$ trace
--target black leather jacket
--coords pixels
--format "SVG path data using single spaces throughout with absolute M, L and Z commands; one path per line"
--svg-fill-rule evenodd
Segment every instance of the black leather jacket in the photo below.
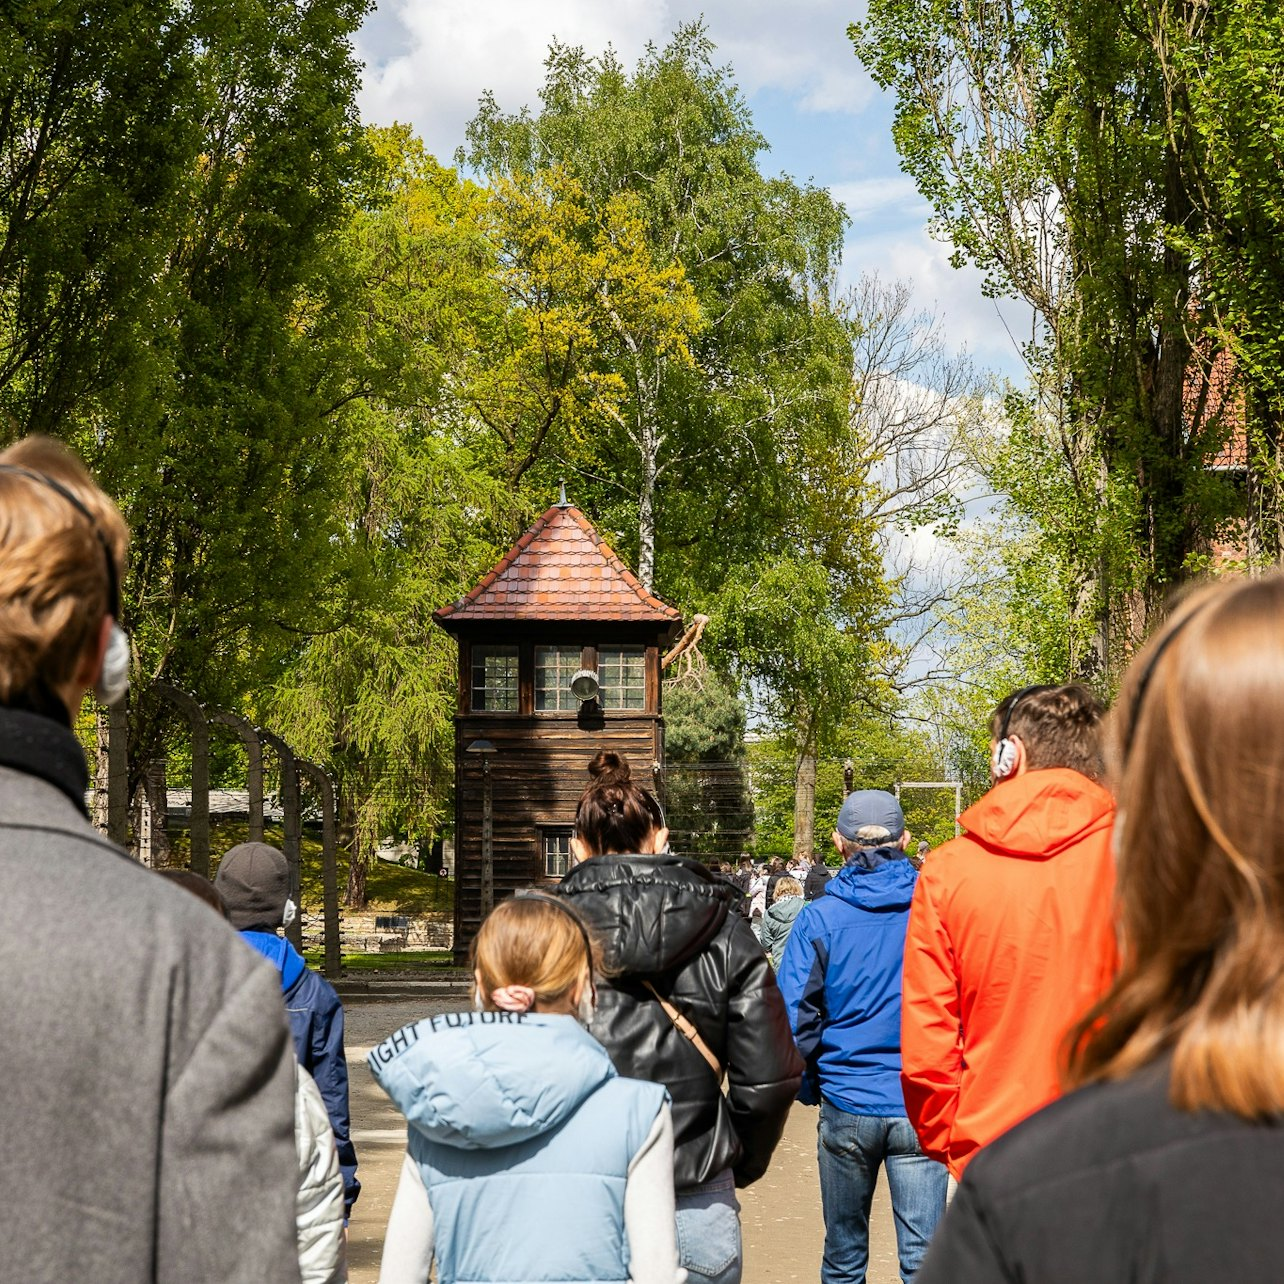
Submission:
M 621 1075 L 663 1083 L 672 1097 L 675 1140 L 675 1187 L 682 1192 L 731 1167 L 738 1187 L 748 1185 L 764 1174 L 802 1080 L 803 1064 L 794 1045 L 784 1004 L 764 953 L 747 922 L 730 910 L 736 893 L 696 861 L 670 856 L 608 856 L 595 857 L 575 867 L 560 885 L 603 942 L 609 976 L 598 984 L 596 1014 L 589 1029 L 605 1045 Z M 677 1030 L 643 982 L 648 981 L 692 1022 L 727 1073 L 725 1095 L 700 1052 Z

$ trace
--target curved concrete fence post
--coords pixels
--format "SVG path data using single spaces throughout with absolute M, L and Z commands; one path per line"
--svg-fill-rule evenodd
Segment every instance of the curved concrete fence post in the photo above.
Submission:
M 128 708 L 125 700 L 120 700 L 106 709 L 107 751 L 106 813 L 106 832 L 109 840 L 122 848 L 127 848 L 129 843 L 128 740 Z
M 247 756 L 248 821 L 247 841 L 264 841 L 264 795 L 262 746 L 258 731 L 248 719 L 240 715 L 222 710 L 215 710 L 209 714 L 210 721 L 230 727 L 239 734 Z
M 284 834 L 282 848 L 288 864 L 290 876 L 290 895 L 296 906 L 301 906 L 300 852 L 301 844 L 301 818 L 297 760 L 291 747 L 277 735 L 262 728 L 258 728 L 259 737 L 276 752 L 280 766 L 281 796 Z M 286 937 L 297 949 L 302 950 L 302 926 L 301 917 L 297 913 L 294 921 L 286 930 Z
M 301 759 L 296 761 L 298 770 L 314 784 L 320 795 L 322 807 L 323 839 L 324 961 L 324 973 L 328 979 L 339 979 L 341 968 L 341 950 L 337 874 L 337 835 L 334 785 L 328 773 L 316 764 Z
M 208 879 L 210 872 L 209 759 L 209 739 L 207 717 L 203 706 L 194 696 L 162 680 L 155 680 L 150 688 L 185 715 L 189 724 L 191 741 L 191 802 L 189 827 L 190 839 L 190 870 Z

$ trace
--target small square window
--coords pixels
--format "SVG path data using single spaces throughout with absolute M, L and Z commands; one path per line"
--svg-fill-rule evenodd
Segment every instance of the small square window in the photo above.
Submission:
M 645 650 L 641 647 L 602 647 L 598 653 L 599 680 L 601 688 L 600 701 L 604 709 L 641 710 L 645 708 L 646 681 L 645 676 Z
M 546 877 L 563 878 L 570 870 L 570 842 L 573 830 L 569 827 L 546 828 L 541 831 L 544 871 Z
M 517 646 L 473 646 L 471 652 L 471 708 L 473 712 L 491 711 L 502 712 L 515 712 L 518 708 L 519 651 Z
M 538 646 L 535 650 L 535 707 L 537 711 L 577 711 L 581 703 L 570 690 L 570 681 L 581 666 L 581 649 L 577 647 L 551 646 Z

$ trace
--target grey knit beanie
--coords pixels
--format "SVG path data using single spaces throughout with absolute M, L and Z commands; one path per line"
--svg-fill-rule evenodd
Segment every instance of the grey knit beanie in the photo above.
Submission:
M 285 857 L 280 850 L 261 842 L 249 842 L 232 847 L 223 857 L 214 880 L 214 885 L 222 897 L 230 923 L 238 930 L 274 930 L 282 925 L 286 901 L 289 896 L 289 871 Z

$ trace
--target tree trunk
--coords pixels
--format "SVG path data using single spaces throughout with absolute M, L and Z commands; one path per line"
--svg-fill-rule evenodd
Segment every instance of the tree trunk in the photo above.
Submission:
M 638 416 L 638 442 L 641 458 L 641 477 L 639 493 L 639 563 L 638 578 L 646 591 L 652 591 L 655 572 L 655 493 L 658 474 L 658 455 L 664 440 L 657 421 L 658 389 L 660 376 L 658 366 L 654 375 L 654 382 L 639 375 L 637 384 L 639 393 Z
M 340 851 L 348 855 L 348 875 L 344 904 L 350 908 L 363 911 L 367 902 L 367 881 L 368 865 L 358 839 L 355 806 L 350 792 L 345 784 L 339 788 L 338 817 L 338 845 Z
M 795 860 L 802 859 L 811 860 L 815 851 L 815 797 L 817 762 L 814 750 L 808 749 L 799 754 L 796 765 L 793 856 Z
M 654 454 L 643 454 L 643 465 L 642 486 L 639 499 L 639 579 L 644 589 L 650 593 L 654 581 L 655 559 L 655 524 L 654 511 L 655 465 Z

